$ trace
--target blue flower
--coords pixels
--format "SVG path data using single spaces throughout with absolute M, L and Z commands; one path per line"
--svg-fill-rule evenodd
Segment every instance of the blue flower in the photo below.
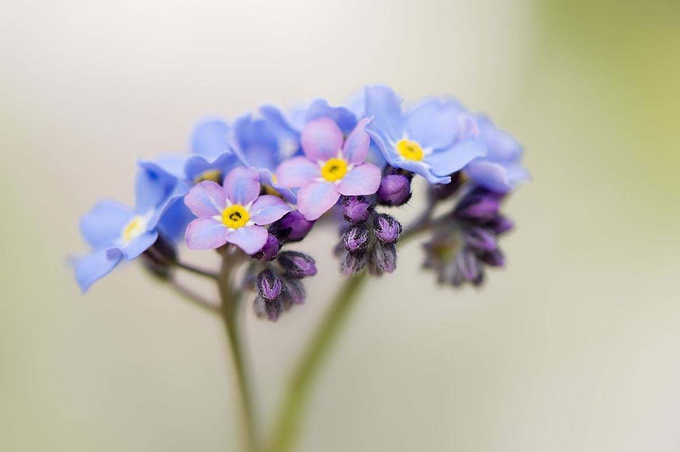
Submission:
M 262 106 L 259 111 L 262 116 L 269 124 L 278 141 L 282 159 L 301 154 L 300 140 L 301 132 L 308 122 L 324 117 L 331 118 L 338 126 L 345 135 L 349 134 L 356 126 L 358 119 L 352 111 L 345 107 L 331 107 L 326 100 L 321 98 L 313 100 L 309 105 L 296 107 L 286 114 L 276 107 L 269 105 Z
M 465 109 L 454 100 L 448 99 L 427 98 L 405 113 L 402 111 L 401 100 L 388 86 L 374 85 L 365 88 L 365 100 L 366 116 L 374 118 L 365 129 L 376 143 L 387 161 L 391 166 L 404 169 L 423 176 L 432 184 L 442 184 L 449 183 L 451 174 L 458 171 L 475 158 L 486 155 L 486 146 L 472 133 L 474 128 L 469 126 L 470 119 Z
M 464 168 L 464 172 L 474 184 L 498 193 L 506 193 L 514 189 L 517 185 L 530 179 L 529 173 L 521 164 L 523 149 L 520 143 L 515 140 L 510 134 L 497 128 L 489 118 L 482 114 L 474 116 L 479 132 L 479 136 L 488 149 L 488 154 L 484 157 L 475 159 Z
M 175 218 L 163 218 L 184 195 L 187 191 L 186 185 L 178 182 L 176 178 L 164 172 L 155 172 L 148 168 L 142 167 L 138 173 L 136 181 L 136 208 L 132 209 L 116 201 L 104 200 L 96 204 L 93 209 L 81 217 L 80 222 L 81 233 L 92 249 L 91 253 L 77 260 L 75 264 L 75 278 L 82 291 L 87 291 L 93 283 L 109 273 L 123 260 L 129 261 L 136 258 L 154 244 L 158 238 L 159 232 L 172 234 Z
M 191 153 L 174 153 L 164 155 L 152 161 L 143 161 L 143 163 L 151 163 L 157 166 L 167 173 L 190 184 L 194 184 L 204 180 L 209 180 L 220 182 L 229 171 L 240 164 L 239 160 L 230 143 L 232 131 L 228 124 L 219 118 L 207 118 L 197 124 L 192 132 L 191 139 Z
M 234 122 L 234 147 L 237 155 L 245 166 L 255 168 L 260 176 L 260 181 L 263 185 L 271 187 L 288 201 L 295 202 L 296 196 L 292 190 L 278 184 L 274 172 L 284 158 L 287 151 L 284 142 L 277 137 L 275 126 L 268 120 L 260 118 L 255 118 L 250 114 L 244 114 Z

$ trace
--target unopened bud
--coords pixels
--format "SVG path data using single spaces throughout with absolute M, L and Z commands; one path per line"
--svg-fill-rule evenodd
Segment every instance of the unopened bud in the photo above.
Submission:
M 377 194 L 378 202 L 383 205 L 390 206 L 400 206 L 406 203 L 410 200 L 412 194 L 411 189 L 411 184 L 409 178 L 400 174 L 391 174 L 382 178 Z
M 398 239 L 402 231 L 402 226 L 396 219 L 389 215 L 381 214 L 374 219 L 374 233 L 377 238 L 384 243 L 395 243 Z
M 317 272 L 314 259 L 309 255 L 299 252 L 287 251 L 280 254 L 277 260 L 285 270 L 287 276 L 298 279 L 315 275 Z
M 362 196 L 349 196 L 343 198 L 342 204 L 343 208 L 343 216 L 348 222 L 356 224 L 365 222 L 370 216 L 373 211 L 373 204 L 364 197 Z

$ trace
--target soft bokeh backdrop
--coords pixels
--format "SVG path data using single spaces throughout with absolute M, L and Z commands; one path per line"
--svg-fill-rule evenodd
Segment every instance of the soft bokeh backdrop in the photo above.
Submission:
M 132 265 L 99 282 L 87 296 L 80 296 L 65 261 L 68 254 L 83 251 L 76 220 L 99 196 L 131 201 L 135 157 L 184 148 L 194 121 L 211 113 L 231 116 L 266 102 L 287 103 L 320 95 L 337 102 L 366 82 L 385 82 L 412 100 L 428 94 L 453 93 L 473 110 L 484 110 L 527 145 L 526 161 L 535 178 L 507 204 L 520 229 L 504 241 L 510 267 L 490 275 L 486 289 L 456 291 L 435 288 L 431 275 L 420 272 L 421 252 L 415 243 L 401 253 L 398 273 L 371 283 L 320 377 L 310 408 L 301 451 L 676 451 L 680 449 L 680 238 L 680 183 L 676 175 L 680 162 L 680 3 L 670 0 L 440 1 L 263 1 L 40 0 L 0 4 L 0 202 L 0 451 L 208 451 L 233 450 L 237 447 L 231 373 L 220 323 L 187 305 Z M 325 234 L 309 240 L 322 269 L 310 287 L 309 303 L 274 325 L 248 317 L 248 341 L 254 357 L 262 425 L 269 423 L 284 380 L 312 328 L 328 306 L 328 286 L 340 284 Z M 405 218 L 417 211 L 418 198 L 401 213 Z

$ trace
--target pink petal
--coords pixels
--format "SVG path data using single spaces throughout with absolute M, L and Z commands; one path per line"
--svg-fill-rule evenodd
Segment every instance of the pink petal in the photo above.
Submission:
M 308 184 L 318 177 L 320 177 L 320 169 L 319 165 L 309 160 L 307 157 L 299 156 L 285 161 L 277 168 L 276 172 L 277 184 L 291 188 L 297 188 L 302 187 Z
M 210 181 L 204 181 L 191 188 L 185 197 L 184 202 L 194 215 L 201 217 L 209 217 L 221 214 L 226 206 L 226 194 L 224 189 L 217 183 Z
M 228 199 L 234 204 L 245 205 L 256 200 L 260 192 L 259 174 L 257 170 L 253 168 L 237 167 L 230 172 L 226 177 L 223 184 Z
M 242 249 L 246 253 L 250 255 L 254 254 L 261 250 L 267 240 L 268 234 L 267 230 L 260 226 L 247 226 L 237 229 L 228 231 L 226 235 L 226 241 L 235 245 Z
M 203 217 L 192 221 L 188 226 L 185 233 L 185 238 L 188 248 L 194 250 L 204 250 L 215 249 L 225 244 L 227 240 L 226 239 L 227 228 L 220 221 L 207 217 Z
M 370 122 L 370 118 L 363 118 L 356 126 L 346 139 L 343 149 L 343 154 L 346 160 L 350 163 L 357 165 L 364 163 L 368 153 L 370 142 L 370 138 L 366 131 L 364 130 L 367 123 Z
M 323 117 L 307 123 L 301 134 L 301 143 L 303 151 L 311 160 L 318 161 L 324 161 L 337 156 L 338 152 L 342 147 L 343 141 L 343 135 L 341 130 L 333 120 L 327 117 Z
M 267 225 L 283 217 L 287 213 L 291 211 L 291 208 L 283 201 L 279 197 L 271 195 L 262 195 L 253 204 L 250 210 L 250 218 L 256 225 Z
M 298 209 L 308 221 L 313 221 L 317 219 L 322 215 L 333 207 L 339 199 L 340 195 L 334 183 L 324 182 L 314 182 L 303 187 L 298 194 Z
M 349 196 L 370 195 L 376 193 L 379 187 L 381 179 L 381 172 L 378 167 L 370 163 L 365 163 L 355 167 L 346 175 L 343 178 L 338 185 L 337 189 L 342 195 Z

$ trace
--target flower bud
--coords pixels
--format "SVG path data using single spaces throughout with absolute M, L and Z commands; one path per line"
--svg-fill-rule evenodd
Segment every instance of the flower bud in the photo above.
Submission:
M 508 218 L 501 215 L 498 215 L 491 219 L 486 226 L 491 228 L 495 234 L 500 235 L 510 231 L 514 228 L 514 222 Z
M 383 205 L 390 206 L 400 206 L 406 203 L 410 200 L 412 194 L 410 181 L 406 176 L 399 174 L 391 174 L 382 178 L 377 194 L 378 202 Z
M 253 255 L 253 258 L 265 261 L 270 261 L 274 259 L 278 253 L 281 247 L 281 243 L 277 237 L 270 233 L 267 238 L 266 242 L 262 249 L 257 253 Z
M 501 204 L 502 196 L 482 189 L 476 189 L 463 198 L 456 207 L 454 211 L 455 216 L 473 219 L 490 220 L 498 213 Z
M 303 240 L 313 227 L 314 221 L 306 220 L 302 214 L 298 211 L 291 211 L 282 218 L 273 224 L 270 230 L 271 233 L 277 235 L 281 240 L 285 240 L 291 242 L 295 242 Z
M 369 236 L 368 231 L 365 227 L 360 225 L 361 226 L 354 226 L 349 229 L 343 234 L 342 239 L 345 249 L 351 253 L 356 253 L 364 251 L 367 247 L 369 242 Z
M 374 219 L 374 234 L 382 243 L 395 243 L 398 239 L 402 231 L 402 226 L 396 219 L 389 215 L 381 214 Z
M 343 274 L 349 275 L 357 273 L 362 270 L 365 266 L 367 261 L 365 252 L 352 253 L 346 251 L 341 262 L 341 270 Z
M 368 199 L 362 196 L 349 196 L 343 198 L 342 204 L 343 208 L 343 215 L 346 221 L 356 224 L 365 222 L 370 216 L 373 211 L 373 204 L 368 201 Z
M 464 232 L 464 237 L 466 244 L 475 250 L 483 252 L 489 252 L 495 250 L 497 247 L 497 243 L 495 235 L 489 230 L 478 227 L 474 227 Z
M 386 272 L 391 274 L 396 268 L 396 262 L 397 258 L 396 249 L 393 243 L 382 243 L 378 242 L 373 251 L 368 257 L 368 269 L 371 274 L 379 276 Z
M 301 280 L 295 279 L 287 279 L 285 282 L 284 296 L 282 298 L 291 303 L 298 304 L 303 304 L 306 300 L 306 291 L 304 285 Z
M 314 259 L 309 255 L 299 252 L 287 251 L 280 254 L 277 260 L 281 266 L 285 269 L 286 276 L 293 278 L 299 279 L 310 276 L 314 276 L 317 272 Z
M 505 259 L 503 254 L 501 250 L 497 248 L 493 251 L 482 253 L 479 257 L 480 260 L 489 265 L 495 267 L 503 267 L 505 264 Z
M 463 250 L 457 255 L 456 262 L 456 268 L 465 279 L 471 282 L 474 286 L 479 286 L 483 281 L 484 276 L 483 269 L 476 257 L 470 250 Z
M 266 269 L 258 274 L 256 284 L 259 295 L 268 301 L 275 301 L 280 296 L 283 286 L 281 279 L 274 273 L 270 270 Z
M 284 309 L 282 304 L 279 300 L 273 301 L 268 301 L 260 296 L 256 296 L 253 304 L 253 308 L 255 313 L 258 318 L 266 318 L 271 321 L 277 321 Z

